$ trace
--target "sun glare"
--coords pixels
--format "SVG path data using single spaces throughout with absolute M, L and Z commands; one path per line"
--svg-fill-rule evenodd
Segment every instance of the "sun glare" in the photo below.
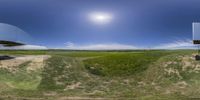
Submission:
M 91 18 L 89 19 L 95 23 L 100 24 L 105 24 L 110 22 L 113 18 L 111 14 L 105 13 L 91 13 L 89 17 Z

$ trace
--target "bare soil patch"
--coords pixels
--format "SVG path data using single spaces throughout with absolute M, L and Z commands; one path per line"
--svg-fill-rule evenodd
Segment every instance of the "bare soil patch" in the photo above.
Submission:
M 38 69 L 44 66 L 44 61 L 48 59 L 49 58 L 51 57 L 48 55 L 25 55 L 23 56 L 15 56 L 15 57 L 14 59 L 4 60 L 0 61 L 0 68 L 4 68 L 10 70 L 8 71 L 13 71 L 17 70 L 17 68 L 19 65 L 29 61 L 31 61 L 27 68 L 27 71 L 34 70 Z

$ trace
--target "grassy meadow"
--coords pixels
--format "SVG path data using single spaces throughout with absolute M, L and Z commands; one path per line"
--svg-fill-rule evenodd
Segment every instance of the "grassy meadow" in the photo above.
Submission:
M 50 50 L 48 51 L 0 51 L 0 55 L 50 55 L 51 57 L 43 62 L 46 63 L 40 69 L 33 71 L 27 71 L 30 61 L 23 63 L 18 66 L 15 66 L 16 70 L 15 71 L 11 71 L 5 68 L 0 68 L 0 100 L 14 100 L 12 99 L 20 100 L 22 99 L 27 100 L 32 99 L 36 100 L 40 99 L 48 100 L 83 99 L 120 99 L 130 99 L 153 100 L 157 99 L 172 100 L 179 100 L 177 99 L 185 100 L 199 98 L 200 92 L 200 61 L 195 61 L 193 57 L 196 51 L 190 50 L 154 50 L 120 51 L 76 51 Z

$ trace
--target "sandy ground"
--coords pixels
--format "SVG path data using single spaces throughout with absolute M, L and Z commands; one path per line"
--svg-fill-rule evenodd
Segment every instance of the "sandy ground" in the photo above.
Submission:
M 44 61 L 48 59 L 49 58 L 51 57 L 48 55 L 25 55 L 23 56 L 13 56 L 16 58 L 7 60 L 1 60 L 0 63 L 0 68 L 4 68 L 8 69 L 12 71 L 12 70 L 16 70 L 19 65 L 24 63 L 30 61 L 30 62 L 27 68 L 28 71 L 32 70 L 36 70 L 43 67 L 44 65 Z

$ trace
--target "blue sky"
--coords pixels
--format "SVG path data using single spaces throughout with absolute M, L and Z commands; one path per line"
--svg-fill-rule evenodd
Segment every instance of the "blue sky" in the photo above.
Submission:
M 191 42 L 192 38 L 192 22 L 196 22 L 200 21 L 200 0 L 0 0 L 0 23 L 3 23 L 15 26 L 24 31 L 30 38 L 30 39 L 21 34 L 20 38 L 14 40 L 20 41 L 24 41 L 29 44 L 45 46 L 49 48 L 56 48 L 79 49 L 121 49 L 148 48 L 157 48 L 175 46 L 192 46 Z M 107 14 L 110 18 L 108 22 L 102 23 L 98 21 L 94 21 L 90 16 L 97 13 L 104 14 L 104 18 Z M 0 35 L 6 33 L 0 31 Z M 13 36 L 8 34 L 7 33 L 8 37 Z M 13 34 L 17 34 L 14 31 Z

